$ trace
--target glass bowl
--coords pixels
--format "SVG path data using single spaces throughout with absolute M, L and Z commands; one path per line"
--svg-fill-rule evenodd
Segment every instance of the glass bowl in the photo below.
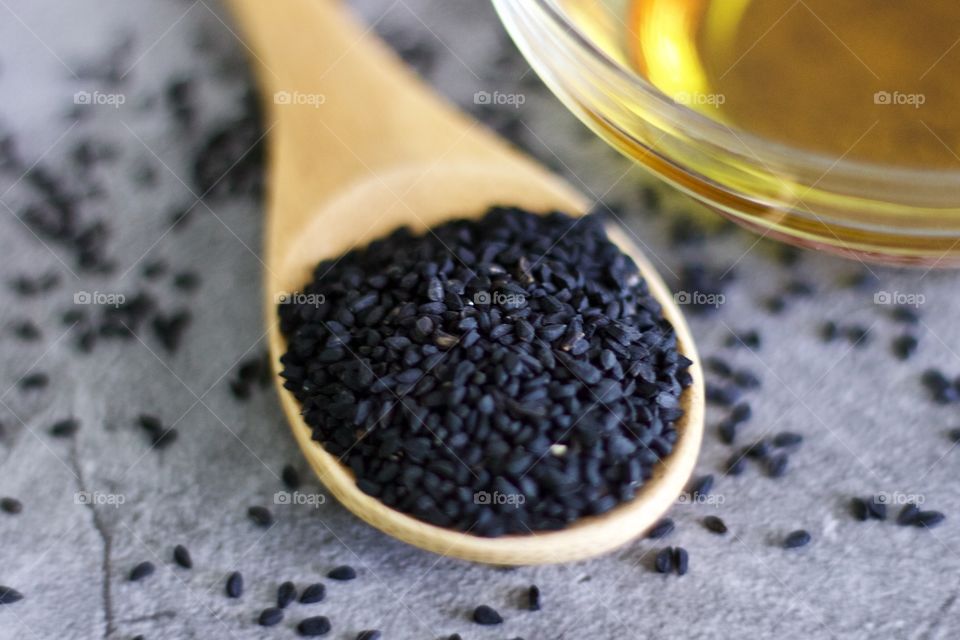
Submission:
M 719 122 L 664 94 L 630 67 L 609 47 L 609 39 L 616 36 L 615 11 L 627 0 L 493 0 L 501 19 L 529 63 L 563 103 L 599 136 L 667 182 L 742 226 L 787 243 L 877 262 L 931 266 L 960 266 L 960 170 L 928 171 L 831 157 L 773 142 Z

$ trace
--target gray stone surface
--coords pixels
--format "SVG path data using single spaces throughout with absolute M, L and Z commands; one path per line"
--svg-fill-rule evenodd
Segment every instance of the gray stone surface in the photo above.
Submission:
M 0 608 L 0 638 L 292 638 L 294 622 L 311 613 L 330 616 L 336 638 L 353 638 L 361 628 L 382 628 L 387 639 L 440 638 L 458 631 L 464 638 L 952 638 L 960 631 L 957 455 L 944 432 L 957 424 L 956 407 L 933 405 L 919 382 L 920 371 L 932 364 L 960 373 L 957 282 L 955 273 L 870 269 L 879 280 L 859 291 L 840 284 L 863 266 L 814 254 L 803 254 L 795 271 L 817 289 L 813 298 L 792 300 L 782 315 L 767 314 L 762 302 L 792 278 L 769 244 L 741 231 L 709 237 L 701 246 L 670 249 L 668 227 L 696 207 L 661 187 L 664 216 L 645 215 L 640 186 L 653 181 L 595 139 L 545 91 L 508 43 L 488 3 L 463 0 L 357 1 L 378 30 L 413 55 L 434 86 L 469 110 L 476 90 L 523 92 L 525 105 L 480 113 L 587 192 L 622 209 L 621 216 L 645 243 L 664 276 L 675 285 L 684 259 L 699 258 L 732 281 L 717 314 L 690 317 L 702 354 L 722 354 L 762 376 L 763 388 L 748 395 L 755 411 L 744 441 L 788 429 L 806 436 L 783 480 L 771 480 L 753 465 L 738 478 L 720 477 L 728 451 L 712 430 L 724 412 L 712 408 L 699 473 L 718 473 L 714 504 L 678 504 L 671 512 L 678 530 L 665 542 L 640 541 L 598 560 L 567 565 L 500 570 L 433 556 L 401 544 L 364 525 L 330 500 L 319 507 L 273 504 L 282 466 L 291 461 L 308 477 L 270 388 L 239 404 L 227 388 L 238 361 L 264 348 L 259 286 L 261 207 L 241 197 L 205 198 L 185 226 L 170 230 L 170 212 L 198 201 L 189 163 L 207 133 L 236 117 L 248 80 L 242 68 L 243 47 L 225 25 L 222 9 L 207 0 L 99 0 L 91 2 L 4 0 L 0 5 L 0 125 L 27 166 L 38 163 L 78 191 L 86 184 L 99 187 L 78 209 L 81 220 L 105 219 L 111 227 L 106 253 L 117 263 L 113 274 L 88 275 L 62 244 L 38 236 L 18 218 L 37 195 L 30 182 L 8 166 L 0 172 L 0 252 L 4 263 L 0 305 L 0 422 L 0 494 L 24 501 L 21 515 L 0 514 L 0 583 L 23 591 L 24 601 Z M 145 287 L 170 309 L 188 305 L 194 315 L 179 351 L 168 355 L 145 324 L 131 340 L 101 340 L 89 355 L 76 349 L 77 331 L 59 320 L 79 291 L 129 294 Z M 949 518 L 932 532 L 851 519 L 849 497 L 882 492 L 898 497 L 915 493 Z M 282 580 L 311 583 L 342 562 L 359 568 L 359 580 L 329 585 L 325 603 L 290 607 L 282 626 L 266 631 L 253 623 Z M 903 330 L 873 298 L 877 290 L 922 296 L 919 351 L 908 363 L 894 359 L 889 342 Z M 179 130 L 164 103 L 164 88 L 175 77 L 193 78 L 194 127 Z M 188 295 L 172 288 L 169 274 L 147 285 L 139 274 L 146 263 L 157 259 L 202 274 L 200 290 Z M 826 318 L 871 328 L 867 347 L 821 343 L 816 329 Z M 651 558 L 664 544 L 681 544 L 691 552 L 691 572 L 683 578 L 656 575 Z M 71 169 L 70 154 L 85 138 L 105 142 L 117 153 L 84 176 Z M 153 450 L 135 421 L 146 410 L 178 429 L 180 438 L 164 451 Z M 32 298 L 17 297 L 6 283 L 19 273 L 58 273 L 57 289 Z M 88 76 L 87 68 L 128 37 L 130 45 L 116 56 L 123 79 L 115 85 Z M 79 120 L 69 117 L 77 91 L 123 94 L 123 106 L 90 105 Z M 757 352 L 723 347 L 730 330 L 759 329 L 764 345 Z M 467 617 L 480 602 L 495 606 L 507 620 L 499 629 L 477 628 Z M 72 414 L 83 423 L 75 439 L 54 439 L 46 433 L 52 422 Z M 269 531 L 255 527 L 245 515 L 252 504 L 269 504 L 278 520 Z M 778 546 L 786 532 L 803 527 L 814 535 L 809 548 L 787 552 Z M 18 341 L 9 327 L 29 317 L 43 330 L 39 342 Z M 544 610 L 522 612 L 520 594 L 532 582 L 542 587 Z M 248 588 L 240 601 L 223 596 L 225 576 L 241 569 Z M 732 530 L 724 538 L 708 533 L 698 522 L 708 513 L 720 513 Z M 154 561 L 158 572 L 139 584 L 127 582 L 129 570 L 142 560 Z M 31 371 L 50 374 L 49 388 L 25 392 L 17 383 Z M 190 572 L 172 565 L 172 546 L 188 545 L 196 566 Z M 153 186 L 136 179 L 146 167 L 156 173 Z M 95 497 L 94 504 L 78 504 L 78 491 Z M 302 491 L 323 495 L 312 480 Z

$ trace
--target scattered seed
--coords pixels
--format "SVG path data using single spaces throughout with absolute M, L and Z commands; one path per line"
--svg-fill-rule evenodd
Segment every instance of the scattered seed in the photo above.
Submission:
M 858 497 L 851 498 L 850 508 L 854 518 L 860 521 L 865 521 L 869 519 L 870 515 L 866 500 Z
M 381 631 L 377 630 L 363 630 L 356 636 L 356 640 L 381 640 L 382 636 Z
M 266 507 L 254 505 L 248 508 L 248 515 L 255 524 L 262 527 L 269 527 L 274 523 L 274 519 L 270 511 Z
M 334 568 L 328 573 L 327 577 L 334 580 L 343 581 L 347 581 L 355 579 L 357 576 L 356 572 L 352 567 L 345 565 Z
M 674 568 L 674 563 L 675 559 L 673 547 L 666 547 L 658 552 L 654 560 L 654 567 L 657 572 L 663 574 L 667 574 L 672 572 Z
M 473 619 L 477 624 L 484 625 L 494 625 L 501 624 L 503 620 L 502 616 L 497 611 L 486 605 L 481 605 L 476 607 L 473 613 Z
M 277 607 L 282 609 L 286 607 L 297 598 L 297 589 L 293 582 L 289 581 L 286 581 L 279 585 L 277 593 Z
M 647 533 L 645 537 L 652 540 L 662 539 L 671 533 L 675 529 L 675 524 L 673 520 L 669 518 L 664 518 L 653 525 Z
M 869 518 L 880 520 L 886 520 L 887 516 L 887 506 L 886 501 L 877 496 L 865 502 L 866 504 Z
M 225 586 L 226 595 L 230 598 L 240 598 L 243 592 L 244 586 L 242 574 L 238 571 L 233 571 L 227 578 Z
M 679 547 L 674 548 L 674 555 L 673 562 L 675 566 L 677 574 L 681 576 L 686 574 L 688 572 L 689 562 L 689 555 L 685 548 Z
M 786 474 L 789 460 L 787 455 L 782 453 L 769 457 L 766 463 L 766 471 L 768 476 L 772 478 L 780 478 Z
M 187 569 L 191 569 L 193 566 L 192 558 L 187 548 L 182 545 L 176 545 L 173 552 L 174 561 L 183 568 Z
M 722 442 L 729 445 L 735 442 L 738 429 L 738 423 L 728 419 L 720 423 L 717 428 L 718 434 Z
M 775 447 L 784 448 L 797 446 L 803 442 L 803 435 L 791 432 L 781 432 L 774 437 L 772 442 Z
M 905 526 L 915 525 L 920 511 L 916 504 L 910 503 L 906 503 L 897 516 L 896 522 L 898 525 Z
M 528 610 L 533 611 L 537 611 L 541 609 L 540 594 L 540 589 L 535 585 L 531 585 L 528 590 Z
M 918 339 L 912 335 L 905 334 L 894 338 L 892 345 L 892 350 L 895 356 L 901 360 L 905 360 L 911 357 L 918 347 Z
M 325 597 L 325 586 L 321 583 L 315 583 L 306 587 L 302 593 L 299 602 L 302 604 L 310 604 L 323 601 Z
M 738 424 L 748 421 L 752 415 L 752 410 L 750 405 L 746 403 L 739 403 L 732 408 L 729 419 Z
M 950 441 L 956 444 L 960 444 L 960 428 L 952 428 L 947 434 Z
M 934 511 L 921 511 L 914 516 L 912 524 L 915 526 L 927 528 L 933 528 L 942 523 L 945 519 L 945 515 L 938 511 Z
M 704 526 L 710 531 L 717 534 L 723 534 L 727 533 L 728 529 L 724 521 L 717 516 L 709 515 L 704 518 L 703 521 Z
M 819 334 L 824 342 L 831 342 L 837 338 L 839 334 L 839 329 L 836 323 L 832 321 L 826 321 L 820 328 Z
M 19 381 L 19 386 L 21 389 L 26 391 L 46 388 L 49 384 L 49 377 L 47 374 L 40 372 L 24 375 Z
M 783 543 L 784 548 L 791 549 L 802 547 L 808 544 L 812 539 L 810 534 L 805 530 L 796 530 L 787 535 Z
M 284 613 L 282 609 L 276 607 L 272 607 L 263 610 L 260 614 L 258 620 L 258 624 L 266 627 L 273 626 L 280 623 L 283 619 Z
M 155 566 L 150 561 L 145 561 L 136 565 L 131 571 L 129 575 L 129 580 L 135 582 L 147 577 L 153 574 L 155 570 Z
M 325 635 L 330 631 L 332 627 L 328 618 L 324 616 L 317 616 L 308 618 L 299 622 L 296 628 L 299 635 L 306 637 L 315 637 Z
M 52 425 L 49 430 L 50 435 L 57 437 L 64 438 L 73 436 L 79 429 L 80 425 L 79 421 L 73 418 L 68 418 L 57 422 Z
M 301 485 L 300 475 L 296 468 L 292 465 L 288 464 L 283 467 L 281 475 L 282 481 L 287 488 L 292 491 L 299 489 Z
M 747 370 L 739 370 L 734 373 L 733 380 L 734 384 L 743 389 L 755 389 L 761 387 L 761 381 L 755 374 Z
M 15 498 L 11 497 L 5 497 L 0 500 L 0 510 L 8 514 L 15 515 L 21 513 L 23 509 L 23 506 L 21 502 Z
M 742 453 L 735 453 L 727 460 L 724 471 L 727 475 L 734 476 L 740 476 L 746 468 L 746 459 Z
M 708 474 L 695 479 L 688 491 L 691 499 L 696 500 L 709 495 L 714 485 L 714 476 Z
M 10 587 L 4 586 L 0 586 L 0 605 L 12 604 L 23 599 L 24 596 L 16 590 Z

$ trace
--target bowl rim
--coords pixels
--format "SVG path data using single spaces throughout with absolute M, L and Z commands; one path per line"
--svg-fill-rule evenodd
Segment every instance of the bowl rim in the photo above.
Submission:
M 613 58 L 578 26 L 560 5 L 560 0 L 525 0 L 521 3 L 510 0 L 494 0 L 495 5 L 502 7 L 509 5 L 514 10 L 533 15 L 535 8 L 573 39 L 574 43 L 594 61 L 612 72 L 626 84 L 629 90 L 636 91 L 657 104 L 661 114 L 684 129 L 711 144 L 727 148 L 745 148 L 763 165 L 795 168 L 805 173 L 813 173 L 819 176 L 818 182 L 828 175 L 862 181 L 879 181 L 888 187 L 897 186 L 908 188 L 925 187 L 943 188 L 960 186 L 960 170 L 940 169 L 929 170 L 855 160 L 847 160 L 844 154 L 838 158 L 763 138 L 735 126 L 728 126 L 677 102 L 657 87 Z M 497 10 L 502 19 L 505 12 Z M 952 184 L 944 185 L 945 179 Z

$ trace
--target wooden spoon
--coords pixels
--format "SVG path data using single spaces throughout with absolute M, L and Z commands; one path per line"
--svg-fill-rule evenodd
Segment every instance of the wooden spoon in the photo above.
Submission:
M 276 373 L 286 346 L 277 324 L 277 301 L 284 292 L 297 291 L 308 282 L 312 268 L 320 261 L 360 247 L 404 224 L 419 231 L 455 217 L 478 217 L 493 205 L 513 205 L 540 212 L 560 209 L 572 214 L 584 213 L 590 204 L 583 196 L 475 122 L 436 98 L 384 45 L 352 19 L 335 0 L 229 0 L 256 65 L 267 112 L 270 163 L 266 252 L 265 300 L 271 357 Z M 674 449 L 634 499 L 599 517 L 585 517 L 561 531 L 485 538 L 433 526 L 384 505 L 357 489 L 352 472 L 313 440 L 294 396 L 278 384 L 281 402 L 299 446 L 328 490 L 353 513 L 391 536 L 436 553 L 480 562 L 513 565 L 568 561 L 601 554 L 638 536 L 657 520 L 679 495 L 694 467 L 702 436 L 704 399 L 701 374 L 690 332 L 670 293 L 646 259 L 620 229 L 609 228 L 610 237 L 634 259 L 676 331 L 681 351 L 695 363 L 690 370 L 694 381 L 681 398 L 685 415 L 677 425 L 679 436 Z

